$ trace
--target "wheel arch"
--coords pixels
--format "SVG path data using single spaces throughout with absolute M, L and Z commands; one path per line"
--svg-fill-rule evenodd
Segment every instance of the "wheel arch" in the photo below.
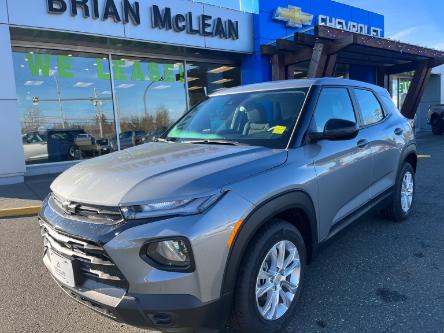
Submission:
M 405 148 L 402 153 L 401 160 L 401 164 L 399 167 L 401 168 L 403 164 L 407 162 L 412 165 L 413 168 L 416 174 L 417 168 L 418 157 L 417 154 L 416 146 L 415 144 L 411 144 Z
M 224 273 L 221 292 L 222 295 L 232 292 L 234 290 L 240 266 L 250 242 L 260 229 L 265 226 L 267 222 L 274 218 L 284 219 L 295 226 L 303 236 L 307 250 L 307 257 L 309 261 L 315 254 L 318 248 L 318 229 L 315 209 L 312 201 L 309 195 L 305 191 L 296 190 L 280 194 L 267 200 L 256 207 L 243 222 L 235 238 L 229 253 Z

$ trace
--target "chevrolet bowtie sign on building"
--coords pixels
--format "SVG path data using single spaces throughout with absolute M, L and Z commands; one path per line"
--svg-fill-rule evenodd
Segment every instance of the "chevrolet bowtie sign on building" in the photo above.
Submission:
M 295 6 L 289 5 L 288 8 L 282 7 L 277 8 L 274 15 L 274 19 L 286 22 L 288 27 L 297 28 L 301 28 L 304 26 L 308 26 L 312 25 L 313 19 L 313 15 L 306 13 L 302 12 L 301 8 Z

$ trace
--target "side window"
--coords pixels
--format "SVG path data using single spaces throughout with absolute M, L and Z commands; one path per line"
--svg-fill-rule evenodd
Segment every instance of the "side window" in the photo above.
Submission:
M 312 122 L 311 126 L 313 131 L 320 133 L 324 131 L 325 124 L 331 119 L 341 119 L 356 122 L 356 118 L 350 96 L 347 88 L 323 88 L 320 94 Z
M 358 89 L 354 89 L 354 90 L 360 110 L 362 114 L 364 125 L 370 125 L 376 123 L 380 121 L 384 118 L 384 114 L 381 105 L 374 95 L 374 93 L 368 90 Z

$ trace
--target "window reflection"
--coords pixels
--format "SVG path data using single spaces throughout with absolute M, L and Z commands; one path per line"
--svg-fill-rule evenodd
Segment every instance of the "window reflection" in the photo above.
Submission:
M 234 65 L 227 65 L 203 63 L 187 63 L 187 72 L 188 88 L 190 101 L 190 105 L 193 106 L 197 104 L 204 99 L 205 99 L 208 94 L 220 89 L 234 87 L 240 85 L 240 68 Z
M 147 142 L 160 135 L 187 110 L 186 98 L 184 64 L 180 62 L 157 61 L 132 58 L 123 58 L 121 59 L 113 59 L 113 65 L 117 106 L 117 111 L 120 121 L 120 132 L 119 136 L 121 149 L 124 149 Z M 112 141 L 112 148 L 117 150 L 117 141 L 115 137 Z
M 103 73 L 110 69 L 106 56 L 43 50 L 15 49 L 13 54 L 16 79 L 16 85 L 18 100 L 18 109 L 21 119 L 26 164 L 52 162 L 57 162 L 87 158 L 109 153 L 110 149 L 109 139 L 115 135 L 115 128 L 110 79 Z
M 188 107 L 195 105 L 216 90 L 240 85 L 240 68 L 236 65 L 203 63 L 188 63 L 185 74 L 185 63 L 180 61 L 113 56 L 110 64 L 109 55 L 51 50 L 23 48 L 16 47 L 13 54 L 18 102 L 18 110 L 21 119 L 23 145 L 27 164 L 35 164 L 86 159 L 149 142 L 164 133 L 166 129 L 186 112 Z

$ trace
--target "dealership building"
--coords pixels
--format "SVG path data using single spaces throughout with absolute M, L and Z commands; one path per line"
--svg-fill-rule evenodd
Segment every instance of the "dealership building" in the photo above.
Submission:
M 444 63 L 444 52 L 384 39 L 384 19 L 382 15 L 329 0 L 137 0 L 0 0 L 0 50 L 2 65 L 0 85 L 0 141 L 2 148 L 0 168 L 0 184 L 21 182 L 26 176 L 61 172 L 80 160 L 91 158 L 150 141 L 184 113 L 214 91 L 239 85 L 275 80 L 327 76 L 342 77 L 364 81 L 387 87 L 393 100 L 406 116 L 413 117 L 418 107 L 417 122 L 419 128 L 427 128 L 425 114 L 429 104 L 441 104 L 443 86 L 440 74 L 433 73 L 433 68 Z

